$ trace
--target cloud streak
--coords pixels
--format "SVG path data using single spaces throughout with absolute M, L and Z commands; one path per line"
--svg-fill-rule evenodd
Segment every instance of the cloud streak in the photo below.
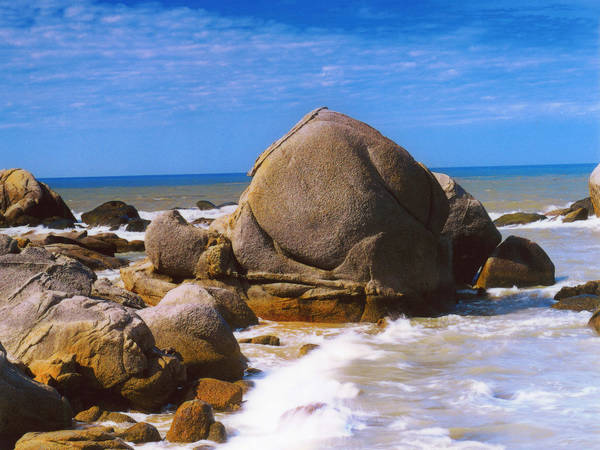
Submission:
M 598 117 L 597 24 L 590 17 L 580 16 L 572 9 L 550 9 L 541 6 L 527 10 L 464 9 L 445 16 L 425 16 L 417 14 L 409 18 L 385 9 L 355 8 L 358 22 L 352 27 L 309 26 L 248 16 L 227 16 L 218 11 L 184 7 L 170 7 L 155 3 L 127 6 L 83 0 L 75 6 L 67 0 L 22 1 L 0 1 L 0 109 L 0 128 L 25 127 L 97 127 L 171 123 L 194 115 L 221 112 L 283 109 L 304 103 L 308 108 L 339 99 L 376 110 L 383 116 L 393 110 L 392 119 L 408 125 L 469 123 L 479 121 L 512 120 L 536 117 Z

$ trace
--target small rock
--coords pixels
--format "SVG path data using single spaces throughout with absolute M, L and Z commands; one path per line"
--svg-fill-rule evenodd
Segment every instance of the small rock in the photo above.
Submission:
M 138 212 L 132 205 L 128 205 L 121 201 L 109 201 L 101 205 L 90 211 L 83 213 L 81 217 L 83 222 L 91 226 L 118 226 L 129 223 L 131 220 L 140 219 Z
M 108 421 L 118 423 L 131 423 L 135 424 L 137 422 L 128 415 L 117 412 L 106 411 L 97 406 L 93 406 L 87 410 L 81 412 L 76 415 L 74 419 L 81 422 L 106 422 Z
M 316 344 L 308 343 L 301 346 L 299 350 L 299 356 L 303 356 L 320 347 L 318 344 Z M 380 321 L 386 319 L 380 319 L 377 323 L 378 327 Z
M 209 201 L 205 200 L 201 200 L 196 203 L 197 208 L 201 210 L 208 210 L 215 209 L 216 207 L 216 205 Z
M 600 308 L 600 296 L 594 295 L 588 295 L 584 294 L 571 297 L 565 298 L 552 305 L 552 308 L 557 309 L 563 310 L 582 311 L 588 311 L 593 312 Z
M 227 437 L 226 430 L 224 426 L 221 422 L 215 422 L 210 426 L 208 438 L 206 439 L 213 441 L 217 443 L 223 443 L 227 441 Z
M 125 231 L 134 232 L 144 232 L 151 221 L 150 220 L 140 219 L 134 219 L 129 221 L 125 229 Z
M 248 375 L 255 375 L 263 373 L 264 372 L 260 369 L 251 367 L 249 367 L 245 369 L 245 374 Z
M 211 405 L 214 410 L 219 411 L 224 411 L 235 410 L 239 408 L 242 402 L 243 396 L 243 388 L 236 384 L 211 378 L 203 378 L 198 380 L 196 384 L 190 391 L 186 397 L 188 399 L 199 399 Z
M 587 220 L 588 216 L 588 210 L 584 208 L 580 208 L 570 212 L 564 216 L 563 223 L 571 223 L 576 221 Z
M 276 346 L 280 346 L 280 341 L 278 337 L 273 335 L 263 335 L 259 336 L 250 338 L 239 339 L 239 343 L 246 343 L 264 345 Z
M 200 400 L 193 400 L 182 403 L 175 413 L 170 429 L 167 433 L 166 438 L 169 442 L 185 443 L 194 442 L 205 439 L 209 436 L 210 426 L 215 422 L 214 419 L 212 409 L 210 405 Z
M 0 255 L 11 254 L 15 254 L 20 252 L 18 242 L 9 236 L 0 233 Z
M 138 443 L 157 442 L 162 441 L 162 438 L 158 430 L 153 426 L 145 422 L 141 422 L 136 424 L 129 428 L 118 436 L 128 442 Z
M 492 222 L 498 227 L 514 225 L 521 225 L 535 222 L 547 219 L 548 218 L 544 215 L 533 213 L 516 212 L 516 213 L 505 214 Z
M 587 294 L 595 296 L 600 296 L 600 281 L 589 281 L 584 284 L 579 285 L 575 286 L 566 286 L 560 289 L 558 293 L 554 297 L 555 300 L 561 300 L 569 297 L 573 297 L 581 295 Z

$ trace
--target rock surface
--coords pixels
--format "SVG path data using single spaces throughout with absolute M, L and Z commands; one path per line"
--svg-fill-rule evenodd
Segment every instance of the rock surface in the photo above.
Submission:
M 130 308 L 139 309 L 146 307 L 146 305 L 142 298 L 138 295 L 114 284 L 108 278 L 102 278 L 95 281 L 92 287 L 91 296 L 109 300 Z
M 0 171 L 0 226 L 3 221 L 5 226 L 24 225 L 39 225 L 43 219 L 51 218 L 66 219 L 70 221 L 76 221 L 70 210 L 59 195 L 53 191 L 44 183 L 37 181 L 30 172 L 20 169 L 6 169 Z
M 453 258 L 452 263 L 455 282 L 459 284 L 465 283 L 471 284 L 478 271 L 502 239 L 500 233 L 490 218 L 482 203 L 477 200 L 467 192 L 453 179 L 446 174 L 434 173 L 445 193 L 449 203 L 449 215 L 443 229 L 442 234 L 450 239 L 452 243 L 452 252 Z
M 510 236 L 496 248 L 483 267 L 475 285 L 476 288 L 513 287 L 526 287 L 542 285 L 552 285 L 555 281 L 554 275 L 555 271 L 554 265 L 548 256 L 538 244 L 521 237 Z
M 151 330 L 159 348 L 172 348 L 182 357 L 190 379 L 201 377 L 209 377 L 227 380 L 234 380 L 241 379 L 246 365 L 246 359 L 241 353 L 237 342 L 229 326 L 216 308 L 209 304 L 199 303 L 161 303 L 159 305 L 141 310 L 138 313 Z
M 121 201 L 108 201 L 90 211 L 83 213 L 81 217 L 83 222 L 91 226 L 118 226 L 126 224 L 133 220 L 139 220 L 140 218 L 138 212 L 132 205 L 128 205 Z
M 105 422 L 109 421 L 117 423 L 135 424 L 136 422 L 134 419 L 127 415 L 117 412 L 107 411 L 97 406 L 94 406 L 84 411 L 82 411 L 75 415 L 74 420 L 81 422 Z
M 152 264 L 147 258 L 134 263 L 127 267 L 121 268 L 120 272 L 125 288 L 130 291 L 139 295 L 147 305 L 153 306 L 158 304 L 169 291 L 177 287 L 173 278 L 167 275 L 157 273 Z
M 516 212 L 518 213 L 513 213 L 505 214 L 500 217 L 493 222 L 495 226 L 500 227 L 508 226 L 513 225 L 521 225 L 536 222 L 547 219 L 545 215 L 534 213 Z
M 166 439 L 171 442 L 182 443 L 189 443 L 208 438 L 211 425 L 215 422 L 214 419 L 212 409 L 210 405 L 200 400 L 192 400 L 183 403 L 176 411 L 170 428 L 166 435 Z
M 8 360 L 4 347 L 0 343 L 0 442 L 13 440 L 30 431 L 49 431 L 69 427 L 71 423 L 72 412 L 68 401 L 53 388 L 34 381 L 24 375 L 12 364 Z
M 25 434 L 16 444 L 15 450 L 55 450 L 78 449 L 92 450 L 113 449 L 133 449 L 119 438 L 114 435 L 114 429 L 110 427 L 94 427 L 78 430 L 64 430 L 51 432 L 41 433 L 34 432 Z
M 198 399 L 210 404 L 214 411 L 229 411 L 238 409 L 241 405 L 243 398 L 243 388 L 237 384 L 211 378 L 201 378 L 196 382 L 188 392 L 186 396 L 186 400 Z
M 600 163 L 594 170 L 591 174 L 589 180 L 589 187 L 591 202 L 593 206 L 594 212 L 597 217 L 600 217 Z
M 260 317 L 273 320 L 338 322 L 359 321 L 374 321 L 389 314 L 435 314 L 454 306 L 453 282 L 449 242 L 440 234 L 448 216 L 448 201 L 435 176 L 411 157 L 408 152 L 367 125 L 342 114 L 322 108 L 308 114 L 286 135 L 262 153 L 250 173 L 254 179 L 241 197 L 238 209 L 230 216 L 212 223 L 208 231 L 222 234 L 230 241 L 235 259 L 240 269 L 235 279 L 245 279 L 248 306 Z

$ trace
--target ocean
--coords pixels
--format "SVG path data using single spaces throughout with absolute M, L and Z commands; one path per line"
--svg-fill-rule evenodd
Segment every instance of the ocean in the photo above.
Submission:
M 437 448 L 480 449 L 519 448 L 527 449 L 596 448 L 600 440 L 600 386 L 597 381 L 600 370 L 600 337 L 586 325 L 592 313 L 563 311 L 549 308 L 559 287 L 600 279 L 600 218 L 568 224 L 558 220 L 501 228 L 503 238 L 513 234 L 530 239 L 541 245 L 555 264 L 557 285 L 541 289 L 491 289 L 492 298 L 475 302 L 461 301 L 452 314 L 436 318 L 399 318 L 382 331 L 372 324 L 327 325 L 265 322 L 248 330 L 236 333 L 239 338 L 271 333 L 281 338 L 282 347 L 241 344 L 242 351 L 250 360 L 250 365 L 264 372 L 251 378 L 256 382 L 238 413 L 216 414 L 228 429 L 229 442 L 215 446 L 219 449 L 428 449 Z M 178 208 L 186 218 L 214 217 L 234 211 L 233 205 L 203 212 L 193 208 L 196 200 L 209 200 L 216 204 L 235 202 L 250 180 L 243 174 L 42 179 L 60 194 L 77 215 L 108 200 L 120 199 L 136 206 L 143 217 L 151 219 L 162 210 Z M 547 212 L 588 196 L 587 180 L 594 164 L 431 169 L 453 175 L 462 186 L 483 203 L 493 218 L 512 211 Z M 136 418 L 155 423 L 164 435 L 173 416 L 167 411 L 155 415 L 131 414 Z M 298 358 L 299 347 L 310 342 L 321 346 L 303 358 Z M 195 448 L 164 443 L 137 446 L 141 448 Z M 325 404 L 310 415 L 300 407 L 318 403 Z M 143 233 L 117 231 L 126 238 L 143 237 Z M 18 235 L 28 229 L 20 227 L 8 231 Z

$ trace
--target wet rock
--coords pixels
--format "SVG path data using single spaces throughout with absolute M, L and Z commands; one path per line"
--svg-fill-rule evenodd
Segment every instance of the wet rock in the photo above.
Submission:
M 518 213 L 513 213 L 505 214 L 500 217 L 493 222 L 495 226 L 500 227 L 508 226 L 513 225 L 521 225 L 536 222 L 547 219 L 545 215 L 534 213 L 516 212 Z
M 521 237 L 510 236 L 500 244 L 488 259 L 482 269 L 476 284 L 475 288 L 512 287 L 525 287 L 554 284 L 555 280 L 554 275 L 555 270 L 554 265 L 542 248 L 536 243 Z
M 152 331 L 157 344 L 161 348 L 171 348 L 181 355 L 188 374 L 188 378 L 208 377 L 229 380 L 237 380 L 242 378 L 246 364 L 246 359 L 241 353 L 237 342 L 229 326 L 216 308 L 208 304 L 198 303 L 161 303 L 157 306 L 144 309 L 137 312 Z
M 598 281 L 589 281 L 584 284 L 573 286 L 566 286 L 560 289 L 554 297 L 555 300 L 561 300 L 569 297 L 573 297 L 577 296 L 584 295 L 600 296 L 600 280 Z
M 65 244 L 53 244 L 43 247 L 50 253 L 57 256 L 62 255 L 76 260 L 87 267 L 93 270 L 99 270 L 116 269 L 125 266 L 129 263 L 124 259 L 107 256 L 103 254 L 77 245 Z
M 11 226 L 31 224 L 36 225 L 40 224 L 44 219 L 51 218 L 57 219 L 62 218 L 71 221 L 76 221 L 70 210 L 59 195 L 49 188 L 49 186 L 35 179 L 31 173 L 21 169 L 6 169 L 0 171 L 0 216 L 6 225 Z
M 209 433 L 207 439 L 213 441 L 217 443 L 224 443 L 227 441 L 227 437 L 226 430 L 224 426 L 221 422 L 216 422 L 210 425 Z
M 17 241 L 13 239 L 9 236 L 2 234 L 0 234 L 0 255 L 11 254 L 15 254 L 20 252 L 19 246 Z
M 201 200 L 196 203 L 197 208 L 201 210 L 208 210 L 215 209 L 216 207 L 216 205 L 209 201 L 205 200 Z
M 342 114 L 321 108 L 308 114 L 282 138 L 263 152 L 250 172 L 253 181 L 240 199 L 239 208 L 225 221 L 215 221 L 208 231 L 221 231 L 231 243 L 235 258 L 252 290 L 248 289 L 248 304 L 259 317 L 274 320 L 340 322 L 365 320 L 372 321 L 392 313 L 433 314 L 449 309 L 454 304 L 449 242 L 441 234 L 448 215 L 448 201 L 435 176 L 411 157 L 408 152 L 367 125 Z M 272 289 L 268 285 L 277 283 L 307 286 L 303 292 L 291 297 Z
M 130 449 L 132 448 L 119 438 L 114 435 L 114 429 L 110 427 L 95 427 L 86 429 L 70 430 L 65 430 L 43 433 L 33 432 L 25 434 L 16 444 L 15 450 L 37 450 L 41 449 L 48 450 L 79 449 L 97 450 L 108 449 Z
M 92 288 L 91 296 L 109 300 L 130 308 L 139 309 L 146 307 L 146 304 L 140 296 L 132 292 L 126 290 L 114 284 L 108 278 L 102 278 L 95 281 Z
M 321 347 L 317 344 L 308 343 L 301 346 L 299 350 L 299 356 L 304 356 L 316 349 Z M 386 319 L 382 319 L 380 320 L 384 320 Z
M 157 305 L 169 291 L 177 287 L 172 277 L 162 274 L 156 272 L 153 265 L 148 259 L 144 259 L 132 264 L 127 267 L 121 268 L 120 272 L 125 288 L 129 291 L 139 294 L 146 304 L 152 306 Z
M 186 400 L 198 399 L 210 404 L 214 411 L 229 411 L 238 409 L 242 403 L 243 395 L 243 388 L 237 384 L 211 378 L 201 378 L 193 385 L 186 395 Z
M 295 416 L 302 415 L 309 416 L 322 409 L 327 406 L 325 403 L 319 402 L 309 404 L 300 406 L 289 410 L 283 413 L 280 420 L 287 420 Z
M 249 326 L 258 324 L 258 320 L 255 315 L 238 294 L 230 290 L 212 287 L 203 287 L 199 285 L 191 283 L 185 283 L 169 291 L 159 303 L 164 306 L 168 305 L 197 303 L 206 304 L 215 307 L 232 329 L 245 328 Z
M 239 342 L 242 343 L 246 343 L 263 345 L 276 346 L 280 346 L 280 341 L 277 336 L 269 335 L 263 335 L 261 336 L 256 336 L 256 337 L 240 339 Z
M 552 308 L 557 309 L 563 310 L 582 311 L 588 311 L 592 312 L 598 310 L 600 307 L 600 296 L 594 295 L 584 294 L 565 298 L 552 305 Z
M 255 385 L 254 381 L 248 380 L 239 380 L 234 383 L 234 384 L 238 386 L 242 389 L 242 394 L 245 395 L 249 390 L 255 386 Z
M 72 413 L 71 408 L 67 400 L 51 387 L 36 382 L 27 377 L 12 364 L 8 361 L 5 348 L 0 343 L 0 443 L 12 441 L 29 431 L 47 431 L 70 427 Z
M 122 253 L 134 251 L 140 251 L 135 249 L 139 246 L 138 242 L 144 242 L 142 241 L 132 241 L 130 242 L 120 237 L 114 233 L 100 233 L 93 236 L 96 239 L 102 241 L 107 245 L 113 246 L 115 253 Z
M 133 424 L 137 423 L 134 419 L 127 415 L 117 412 L 106 411 L 96 405 L 86 410 L 79 412 L 73 419 L 80 422 L 105 422 L 109 421 L 117 423 Z
M 134 425 L 123 432 L 118 436 L 128 442 L 132 442 L 137 444 L 141 443 L 158 442 L 162 441 L 162 438 L 158 430 L 153 426 L 145 422 L 141 422 Z
M 200 400 L 193 400 L 182 403 L 176 411 L 170 428 L 165 438 L 170 442 L 181 443 L 187 443 L 194 442 L 208 438 L 211 425 L 215 422 L 214 419 L 212 409 L 210 405 Z
M 150 220 L 140 219 L 134 219 L 129 221 L 127 225 L 125 230 L 131 232 L 145 232 L 148 226 L 151 222 Z
M 44 227 L 52 229 L 63 229 L 72 228 L 75 226 L 75 222 L 71 219 L 53 216 L 53 217 L 46 218 L 41 221 L 41 223 Z
M 445 193 L 449 203 L 449 214 L 441 235 L 448 237 L 452 243 L 453 267 L 454 278 L 456 283 L 471 283 L 482 265 L 500 242 L 502 238 L 481 202 L 477 200 L 467 192 L 453 179 L 446 174 L 434 173 Z
M 571 223 L 576 221 L 587 220 L 588 216 L 588 210 L 584 208 L 579 208 L 567 213 L 564 217 L 563 222 L 566 223 Z
M 81 217 L 83 222 L 91 226 L 118 226 L 130 223 L 130 221 L 140 219 L 138 212 L 132 205 L 128 205 L 121 201 L 108 201 L 90 211 L 83 213 Z

